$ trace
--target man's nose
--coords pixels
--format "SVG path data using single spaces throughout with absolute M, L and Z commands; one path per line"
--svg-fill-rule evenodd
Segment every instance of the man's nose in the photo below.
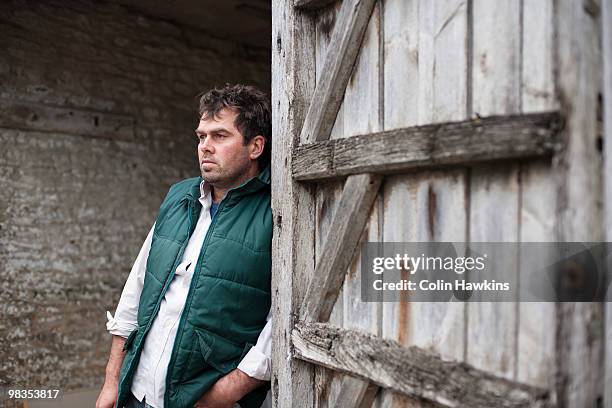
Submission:
M 202 141 L 201 140 L 200 147 L 202 151 L 207 151 L 214 152 L 214 146 L 212 145 L 211 138 L 210 136 L 206 136 Z

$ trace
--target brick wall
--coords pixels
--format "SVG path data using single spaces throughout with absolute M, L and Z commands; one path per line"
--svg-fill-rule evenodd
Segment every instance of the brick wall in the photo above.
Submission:
M 113 311 L 132 263 L 170 184 L 183 178 L 198 175 L 194 130 L 196 123 L 194 95 L 219 83 L 238 82 L 256 84 L 268 91 L 270 78 L 268 50 L 256 50 L 210 37 L 205 33 L 137 15 L 116 5 L 101 2 L 73 1 L 0 1 L 0 385 L 13 384 L 23 387 L 59 387 L 66 391 L 100 385 L 102 380 L 110 339 L 105 330 L 105 309 Z

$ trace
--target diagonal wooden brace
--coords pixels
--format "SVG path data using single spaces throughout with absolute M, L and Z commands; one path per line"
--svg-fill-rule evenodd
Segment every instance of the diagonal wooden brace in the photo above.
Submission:
M 315 142 L 329 139 L 339 109 L 359 51 L 363 37 L 375 4 L 377 0 L 344 0 L 332 33 L 329 50 L 324 63 L 321 76 L 316 86 L 301 133 L 300 140 L 304 142 Z
M 313 277 L 308 288 L 301 307 L 301 316 L 304 321 L 328 321 L 333 307 L 343 283 L 346 272 L 354 255 L 360 237 L 367 222 L 370 210 L 378 191 L 382 177 L 377 175 L 367 174 L 349 176 L 345 183 L 340 201 L 332 220 L 329 233 Z

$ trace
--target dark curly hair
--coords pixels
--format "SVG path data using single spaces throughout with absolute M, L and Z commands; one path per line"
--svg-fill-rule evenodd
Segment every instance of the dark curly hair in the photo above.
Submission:
M 271 112 L 269 99 L 265 93 L 253 86 L 238 84 L 227 84 L 223 87 L 212 89 L 200 97 L 198 114 L 205 119 L 216 117 L 222 109 L 227 108 L 234 110 L 238 115 L 235 120 L 235 126 L 243 135 L 245 145 L 257 135 L 263 136 L 265 140 L 264 150 L 258 159 L 259 169 L 263 169 L 270 163 L 271 153 Z

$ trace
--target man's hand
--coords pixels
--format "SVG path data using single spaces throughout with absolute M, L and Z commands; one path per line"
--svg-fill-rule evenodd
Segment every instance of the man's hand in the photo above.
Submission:
M 106 367 L 106 376 L 105 381 L 96 403 L 96 408 L 114 408 L 118 397 L 118 387 L 119 375 L 121 367 L 125 354 L 123 347 L 125 340 L 123 337 L 113 335 L 109 356 L 109 360 Z
M 96 402 L 96 408 L 114 408 L 118 397 L 117 392 L 117 385 L 110 385 L 105 382 L 104 386 L 103 386 L 101 391 Z
M 236 369 L 231 372 L 217 381 L 195 404 L 193 408 L 233 408 L 236 403 L 245 395 L 254 389 L 266 383 L 266 381 L 261 380 L 250 377 L 239 369 Z

